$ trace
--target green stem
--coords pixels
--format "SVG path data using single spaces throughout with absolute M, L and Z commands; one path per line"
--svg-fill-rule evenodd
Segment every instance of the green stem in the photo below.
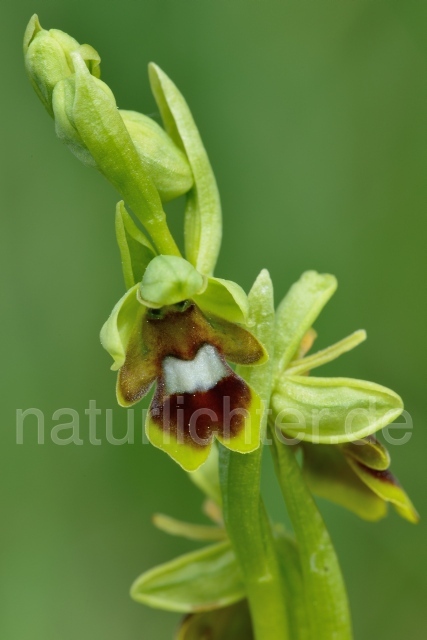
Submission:
M 170 231 L 166 221 L 166 217 L 163 213 L 163 216 L 158 216 L 155 218 L 143 221 L 144 226 L 150 235 L 153 242 L 159 254 L 180 256 L 181 254 Z M 136 212 L 138 214 L 137 209 Z
M 273 455 L 277 474 L 298 543 L 302 571 L 306 596 L 306 605 L 311 633 L 310 637 L 320 640 L 351 640 L 352 634 L 350 616 L 346 591 L 336 554 L 326 527 L 302 475 L 300 467 L 290 446 L 285 444 L 279 438 L 276 430 L 273 426 L 270 430 L 273 440 Z
M 262 443 L 257 451 L 249 454 L 242 454 L 220 447 L 220 475 L 225 525 L 244 578 L 253 624 L 256 640 L 288 640 L 289 636 L 285 592 L 271 526 L 261 499 L 260 490 Z M 238 367 L 238 373 L 250 383 L 262 398 L 265 407 L 269 406 L 272 383 L 272 353 L 274 314 L 272 286 L 268 273 L 263 270 L 255 283 L 249 295 L 251 328 L 267 349 L 271 359 L 264 365 L 253 367 Z M 261 442 L 266 428 L 267 412 L 264 412 Z
M 285 594 L 283 586 L 270 523 L 260 496 L 260 475 L 261 459 L 260 450 L 246 455 L 229 451 L 221 446 L 220 455 L 220 473 L 223 498 L 224 521 L 244 578 L 256 640 L 285 640 L 289 639 Z

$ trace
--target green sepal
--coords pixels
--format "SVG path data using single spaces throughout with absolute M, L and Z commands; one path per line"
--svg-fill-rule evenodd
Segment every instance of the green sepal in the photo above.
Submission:
M 337 504 L 351 511 L 361 518 L 370 521 L 377 521 L 386 516 L 387 512 L 386 504 L 361 481 L 348 464 L 340 448 L 335 445 L 319 445 L 308 443 L 303 443 L 303 471 L 305 479 L 310 489 L 314 494 Z
M 293 285 L 279 306 L 276 312 L 276 335 L 274 352 L 275 356 L 275 375 L 280 377 L 296 353 L 303 338 L 314 322 L 325 305 L 336 290 L 337 282 L 334 276 L 327 274 L 319 274 L 314 271 L 308 271 L 303 274 L 298 282 Z
M 324 444 L 337 444 L 361 439 L 374 433 L 395 420 L 403 410 L 403 404 L 401 398 L 391 390 L 371 382 L 345 378 L 313 378 L 302 376 L 283 376 L 278 383 L 272 396 L 272 406 L 277 425 L 286 433 L 301 440 Z
M 123 201 L 120 201 L 116 207 L 115 225 L 117 242 L 119 247 L 121 257 L 122 267 L 126 288 L 128 289 L 140 282 L 145 271 L 150 261 L 155 257 L 156 253 L 151 243 L 146 236 L 136 225 L 127 211 Z
M 378 471 L 371 469 L 349 457 L 348 458 L 348 463 L 353 470 L 357 475 L 374 493 L 385 501 L 392 503 L 399 515 L 415 525 L 419 520 L 419 515 L 408 496 L 401 486 L 397 479 L 388 470 Z
M 232 281 L 211 277 L 207 278 L 207 286 L 203 294 L 195 295 L 193 299 L 199 307 L 209 315 L 212 314 L 234 323 L 242 324 L 246 324 L 248 316 L 249 306 L 247 295 L 239 285 Z
M 204 639 L 215 640 L 254 640 L 251 618 L 247 600 L 243 600 L 239 602 L 224 608 L 218 609 L 214 611 L 191 614 L 184 619 L 175 640 L 200 640 Z
M 329 347 L 311 355 L 300 359 L 292 360 L 286 370 L 286 375 L 299 375 L 307 373 L 313 369 L 328 363 L 336 359 L 345 353 L 353 349 L 366 339 L 366 332 L 360 329 L 349 336 Z
M 153 308 L 159 308 L 163 306 L 175 304 L 194 297 L 197 293 L 201 293 L 206 288 L 206 278 L 201 275 L 189 262 L 179 256 L 158 255 L 149 264 L 146 269 L 139 290 L 139 295 L 144 304 Z
M 135 581 L 131 588 L 131 597 L 136 601 L 152 607 L 172 611 L 188 613 L 214 610 L 242 600 L 245 596 L 243 584 L 237 564 L 229 542 L 223 542 L 186 554 L 146 572 Z
M 194 472 L 189 475 L 190 480 L 209 498 L 214 501 L 218 505 L 220 505 L 222 500 L 221 493 L 219 475 L 219 458 L 217 445 L 214 443 L 211 448 L 209 456 L 204 465 Z
M 149 68 L 149 77 L 153 93 L 160 111 L 167 132 L 178 146 L 184 150 L 188 158 L 194 178 L 194 185 L 188 196 L 185 215 L 185 246 L 187 259 L 204 275 L 211 275 L 214 269 L 220 248 L 222 232 L 221 209 L 219 194 L 215 178 L 206 152 L 191 113 L 185 100 L 175 85 L 157 65 L 150 63 Z
M 387 469 L 390 465 L 390 455 L 386 448 L 373 436 L 370 436 L 359 440 L 341 445 L 341 449 L 346 456 L 350 456 L 357 461 L 372 469 L 382 471 Z
M 33 14 L 28 23 L 26 29 L 24 33 L 23 44 L 23 50 L 24 56 L 27 54 L 29 46 L 37 34 L 43 30 L 42 28 L 37 14 Z
M 137 298 L 137 292 L 138 284 L 127 291 L 114 307 L 108 319 L 102 327 L 100 337 L 102 346 L 106 349 L 113 358 L 114 362 L 110 369 L 117 370 L 124 364 L 126 357 L 126 351 L 131 336 L 137 323 L 141 323 L 143 317 L 146 312 L 146 308 L 140 304 Z
M 134 111 L 118 110 L 131 137 L 137 151 L 147 171 L 159 192 L 163 203 L 178 197 L 189 191 L 193 184 L 193 176 L 186 156 L 165 131 L 152 118 Z
M 185 538 L 189 540 L 210 542 L 223 540 L 227 537 L 224 529 L 218 526 L 194 524 L 181 521 L 164 514 L 154 514 L 152 519 L 153 524 L 160 530 L 167 534 Z

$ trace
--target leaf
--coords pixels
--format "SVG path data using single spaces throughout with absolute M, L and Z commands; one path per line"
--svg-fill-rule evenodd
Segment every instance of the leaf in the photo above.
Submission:
M 336 445 L 320 445 L 308 443 L 303 443 L 303 469 L 304 477 L 310 489 L 315 495 L 333 502 L 351 511 L 363 519 L 370 521 L 376 521 L 386 516 L 387 510 L 386 503 L 367 487 L 354 472 L 347 462 L 340 447 Z
M 314 271 L 307 271 L 301 276 L 300 280 L 293 285 L 279 306 L 276 312 L 276 335 L 274 352 L 275 356 L 275 375 L 280 376 L 296 353 L 304 336 L 311 327 L 325 305 L 336 290 L 337 284 L 335 277 L 328 274 L 319 274 Z
M 254 640 L 249 608 L 246 599 L 233 605 L 210 612 L 206 612 L 193 614 L 185 618 L 175 640 Z
M 368 436 L 394 421 L 401 414 L 403 407 L 402 400 L 395 392 L 374 383 L 346 378 L 311 378 L 303 376 L 283 376 L 277 385 L 272 397 L 272 405 L 277 425 L 288 434 L 299 439 L 322 444 L 336 444 L 356 440 Z
M 116 229 L 116 236 L 121 256 L 123 273 L 126 287 L 128 289 L 141 281 L 144 272 L 149 263 L 156 254 L 154 249 L 145 235 L 135 224 L 126 210 L 123 200 L 117 204 L 116 211 L 115 225 Z
M 134 600 L 152 607 L 187 613 L 193 612 L 214 610 L 237 602 L 245 597 L 244 589 L 239 570 L 229 542 L 223 542 L 184 555 L 144 573 L 136 580 L 131 589 L 131 595 Z
M 149 76 L 153 93 L 161 113 L 165 128 L 176 144 L 185 150 L 194 176 L 194 186 L 188 197 L 185 216 L 185 237 L 186 257 L 203 275 L 211 275 L 216 263 L 220 247 L 222 232 L 221 209 L 219 194 L 215 178 L 205 149 L 187 103 L 175 85 L 157 65 L 150 63 L 149 68 Z

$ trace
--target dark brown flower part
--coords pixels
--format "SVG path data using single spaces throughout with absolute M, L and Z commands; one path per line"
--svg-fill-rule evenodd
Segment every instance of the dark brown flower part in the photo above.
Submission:
M 130 406 L 146 395 L 154 381 L 162 376 L 162 366 L 165 357 L 172 357 L 183 360 L 193 360 L 203 345 L 212 345 L 231 362 L 242 364 L 258 364 L 266 360 L 265 350 L 256 338 L 247 330 L 237 325 L 218 318 L 205 316 L 195 304 L 186 302 L 156 310 L 148 310 L 141 320 L 140 326 L 136 326 L 128 346 L 125 363 L 119 371 L 117 392 L 119 403 L 123 406 Z
M 211 442 L 214 434 L 224 439 L 234 438 L 241 432 L 245 424 L 245 418 L 249 411 L 252 399 L 250 387 L 225 364 L 229 374 L 222 378 L 210 389 L 190 392 L 176 393 L 169 395 L 165 392 L 165 383 L 163 377 L 159 382 L 150 409 L 150 417 L 152 422 L 166 433 L 171 434 L 178 443 L 185 443 L 195 448 L 208 446 Z

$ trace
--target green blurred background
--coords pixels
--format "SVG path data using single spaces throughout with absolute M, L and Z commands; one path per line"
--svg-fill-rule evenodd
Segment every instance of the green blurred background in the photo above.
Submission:
M 199 521 L 201 496 L 176 465 L 155 449 L 144 445 L 93 446 L 88 443 L 88 419 L 83 412 L 92 398 L 103 412 L 99 420 L 99 434 L 105 433 L 105 408 L 113 408 L 115 436 L 125 433 L 126 414 L 114 405 L 114 374 L 109 371 L 110 359 L 98 343 L 99 328 L 123 291 L 113 220 L 117 195 L 97 173 L 83 166 L 56 139 L 51 121 L 25 77 L 20 44 L 26 24 L 35 10 L 45 28 L 57 27 L 94 46 L 102 54 L 104 79 L 114 90 L 119 106 L 156 114 L 146 75 L 147 61 L 156 60 L 177 83 L 193 109 L 218 179 L 223 201 L 225 236 L 217 274 L 240 282 L 247 290 L 262 266 L 271 270 L 278 301 L 301 272 L 309 268 L 335 273 L 341 286 L 317 324 L 320 348 L 363 326 L 370 339 L 356 351 L 324 369 L 324 373 L 362 377 L 390 386 L 403 396 L 414 423 L 413 437 L 406 446 L 392 447 L 393 467 L 425 519 L 415 528 L 393 514 L 377 525 L 365 523 L 334 505 L 320 504 L 338 548 L 352 604 L 356 639 L 423 640 L 427 635 L 425 605 L 427 590 L 425 377 L 427 140 L 427 4 L 422 0 L 291 0 L 123 0 L 119 2 L 38 0 L 1 3 L 1 149 L 2 226 L 1 237 L 2 313 L 1 528 L 0 638 L 7 640 L 171 639 L 179 617 L 135 605 L 127 595 L 131 582 L 143 570 L 195 546 L 154 531 L 149 516 L 156 511 Z M 48 439 L 54 410 L 71 407 L 80 413 L 83 446 L 54 446 Z M 46 414 L 46 444 L 37 446 L 34 427 L 28 422 L 24 445 L 15 444 L 15 411 L 36 406 Z M 281 506 L 270 466 L 266 461 L 265 490 L 272 513 L 280 518 Z M 172 227 L 180 229 L 180 212 L 174 208 Z

